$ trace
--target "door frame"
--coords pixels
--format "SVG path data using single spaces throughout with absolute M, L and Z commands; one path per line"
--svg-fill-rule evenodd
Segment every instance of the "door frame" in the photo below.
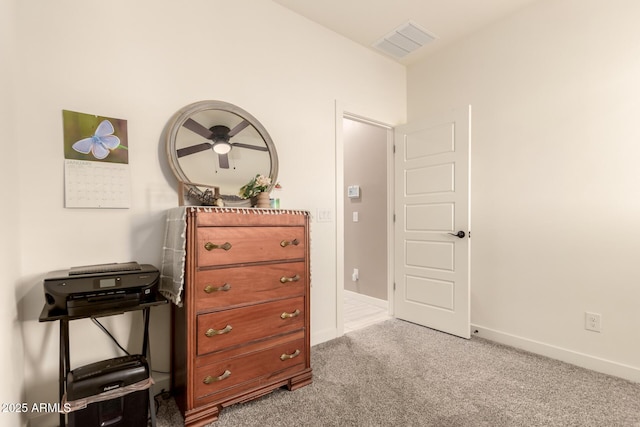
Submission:
M 387 129 L 387 219 L 387 297 L 389 314 L 393 317 L 394 298 L 393 283 L 395 275 L 394 262 L 394 219 L 393 221 L 395 196 L 394 189 L 394 127 L 388 124 L 353 112 L 353 108 L 335 100 L 335 133 L 336 195 L 336 288 L 335 292 L 336 300 L 336 336 L 344 336 L 344 309 L 343 305 L 344 293 L 344 214 L 345 210 L 344 201 L 345 194 L 344 183 L 344 142 L 343 119 L 349 119 L 369 124 Z

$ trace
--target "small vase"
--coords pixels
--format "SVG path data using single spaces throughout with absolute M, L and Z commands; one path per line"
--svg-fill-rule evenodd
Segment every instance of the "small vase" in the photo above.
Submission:
M 267 192 L 262 192 L 257 195 L 257 202 L 256 207 L 259 208 L 270 208 L 270 194 Z

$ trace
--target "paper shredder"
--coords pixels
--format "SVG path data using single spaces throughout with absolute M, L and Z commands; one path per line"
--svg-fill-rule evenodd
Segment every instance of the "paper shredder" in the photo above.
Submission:
M 68 413 L 68 423 L 70 427 L 135 427 L 146 426 L 149 406 L 149 395 L 150 377 L 148 363 L 142 355 L 130 355 L 106 360 L 79 367 L 69 372 L 67 378 L 67 401 L 81 404 L 81 408 Z M 83 402 L 87 403 L 85 408 Z

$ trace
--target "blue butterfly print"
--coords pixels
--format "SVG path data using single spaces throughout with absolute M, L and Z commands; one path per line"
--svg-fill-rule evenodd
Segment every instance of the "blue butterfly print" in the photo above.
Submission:
M 98 126 L 93 136 L 82 139 L 74 143 L 72 147 L 74 150 L 84 154 L 91 152 L 95 158 L 101 160 L 105 158 L 109 155 L 110 151 L 116 148 L 120 145 L 120 140 L 117 136 L 112 135 L 115 131 L 113 126 L 109 120 L 103 120 Z

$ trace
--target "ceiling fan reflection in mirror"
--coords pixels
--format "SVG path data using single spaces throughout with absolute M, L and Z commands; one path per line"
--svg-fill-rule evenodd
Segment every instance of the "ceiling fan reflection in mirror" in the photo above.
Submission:
M 205 100 L 187 105 L 176 112 L 165 126 L 164 139 L 169 165 L 179 182 L 178 191 L 180 205 L 184 202 L 183 193 L 200 204 L 208 205 L 212 202 L 205 197 L 209 190 L 216 202 L 222 201 L 225 206 L 250 206 L 252 201 L 239 197 L 240 188 L 258 174 L 270 177 L 272 184 L 266 191 L 270 191 L 278 176 L 278 158 L 275 145 L 265 128 L 256 118 L 242 108 L 226 102 L 214 100 Z
M 183 124 L 184 127 L 201 136 L 211 141 L 178 149 L 176 154 L 179 158 L 211 149 L 218 155 L 219 164 L 222 169 L 229 169 L 229 162 L 228 153 L 235 147 L 250 149 L 261 151 L 269 151 L 267 147 L 241 143 L 237 142 L 231 143 L 230 140 L 243 130 L 250 125 L 248 121 L 243 120 L 232 129 L 224 125 L 217 125 L 207 128 L 189 117 Z

